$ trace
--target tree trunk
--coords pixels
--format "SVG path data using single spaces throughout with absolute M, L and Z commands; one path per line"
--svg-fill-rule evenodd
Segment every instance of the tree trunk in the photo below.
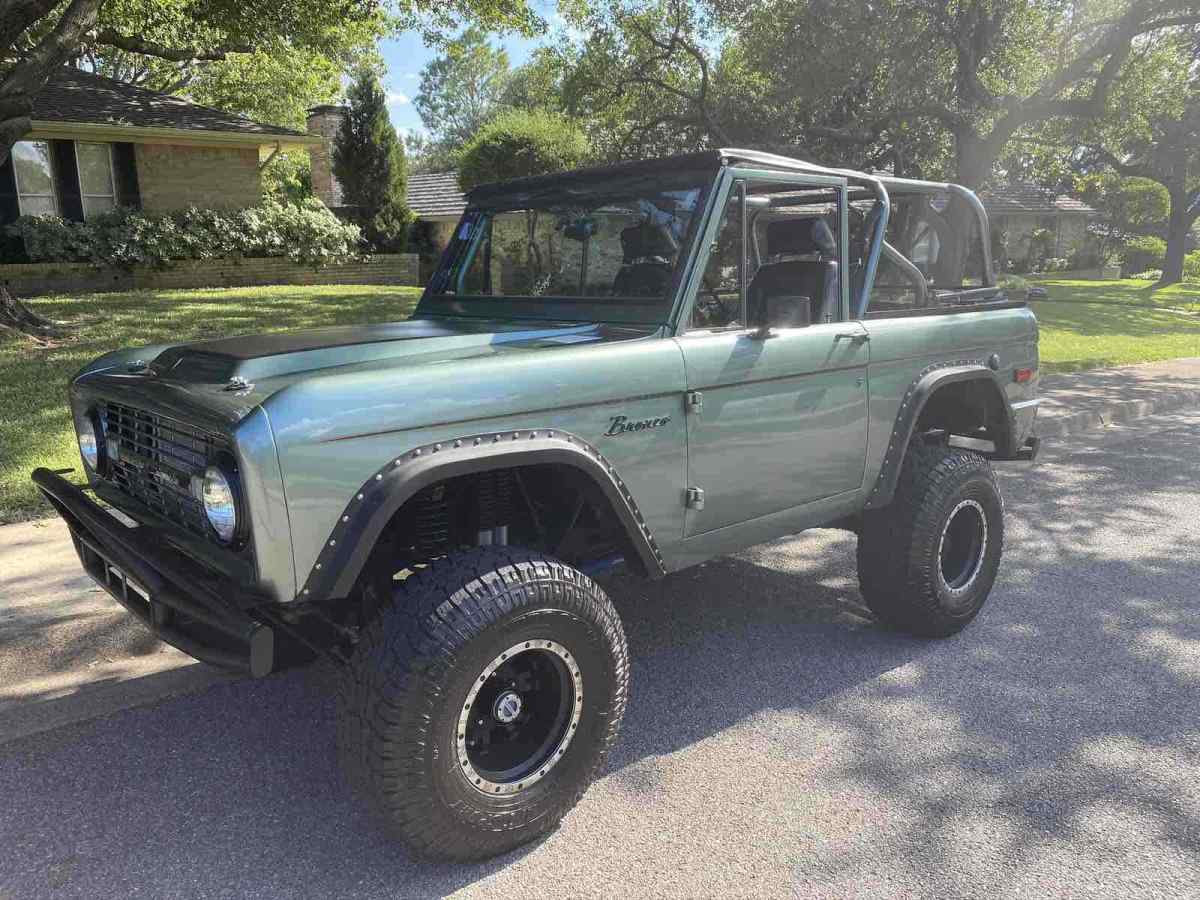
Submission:
M 0 287 L 0 327 L 6 327 L 38 339 L 62 338 L 66 333 L 64 327 L 35 313 L 9 293 L 6 288 Z
M 1183 280 L 1187 238 L 1191 227 L 1196 218 L 1189 208 L 1190 197 L 1184 186 L 1172 186 L 1169 191 L 1170 206 L 1166 255 L 1159 284 L 1164 286 L 1178 283 Z
M 13 145 L 29 130 L 34 97 L 40 92 L 53 72 L 78 52 L 86 36 L 95 26 L 103 0 L 71 0 L 52 29 L 28 52 L 15 52 L 12 45 L 0 46 L 0 53 L 18 57 L 5 73 L 0 81 L 0 164 L 6 161 Z M 49 14 L 57 4 L 57 0 L 30 0 L 22 3 L 0 0 L 0 34 L 13 41 L 38 18 Z

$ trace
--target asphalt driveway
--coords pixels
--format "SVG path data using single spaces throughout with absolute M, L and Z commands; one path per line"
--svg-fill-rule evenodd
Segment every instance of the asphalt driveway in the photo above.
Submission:
M 0 744 L 0 897 L 416 897 L 454 893 L 501 897 L 651 896 L 1008 897 L 1018 896 L 1193 897 L 1200 895 L 1200 453 L 1200 413 L 1163 416 L 1047 447 L 1037 465 L 1003 466 L 1010 529 L 1001 579 L 980 620 L 956 639 L 930 643 L 883 631 L 868 618 L 856 592 L 852 536 L 812 531 L 651 584 L 616 579 L 608 586 L 625 619 L 633 657 L 633 692 L 622 740 L 606 773 L 557 832 L 540 844 L 479 867 L 418 861 L 383 837 L 342 786 L 333 748 L 329 673 L 316 669 L 255 681 L 230 682 Z

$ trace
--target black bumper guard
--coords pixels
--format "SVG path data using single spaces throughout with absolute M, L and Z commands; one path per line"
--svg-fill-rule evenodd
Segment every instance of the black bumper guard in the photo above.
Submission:
M 275 641 L 273 629 L 252 617 L 246 610 L 267 599 L 196 562 L 148 528 L 126 528 L 80 488 L 45 467 L 33 471 L 32 480 L 66 522 L 82 564 L 92 578 L 163 641 L 204 662 L 261 677 L 270 673 L 275 666 Z

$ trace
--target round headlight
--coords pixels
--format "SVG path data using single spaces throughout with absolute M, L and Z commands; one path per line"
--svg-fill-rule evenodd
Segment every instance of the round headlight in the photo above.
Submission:
M 82 457 L 87 466 L 94 471 L 99 472 L 100 464 L 101 445 L 93 417 L 89 415 L 82 420 L 78 429 L 78 441 Z
M 205 473 L 203 484 L 203 505 L 208 521 L 219 540 L 227 544 L 233 541 L 237 531 L 237 503 L 232 479 L 218 466 L 209 466 Z

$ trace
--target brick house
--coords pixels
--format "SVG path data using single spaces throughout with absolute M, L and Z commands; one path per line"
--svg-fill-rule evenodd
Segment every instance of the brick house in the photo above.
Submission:
M 77 221 L 121 205 L 162 213 L 189 206 L 223 209 L 245 208 L 261 202 L 261 168 L 273 154 L 288 146 L 305 147 L 321 141 L 319 137 L 258 122 L 178 98 L 72 68 L 59 69 L 35 100 L 31 131 L 15 145 L 8 161 L 0 169 L 0 225 L 26 214 L 54 214 Z
M 988 213 L 994 245 L 993 253 L 998 264 L 1006 265 L 1009 260 L 1019 265 L 1043 250 L 1045 256 L 1056 258 L 1083 258 L 1084 268 L 1095 263 L 1086 258 L 1094 242 L 1088 232 L 1088 225 L 1100 216 L 1096 210 L 1079 200 L 1033 184 L 1013 183 L 981 192 L 980 197 Z M 1045 233 L 1045 247 L 1033 248 L 1034 231 L 1040 229 Z

